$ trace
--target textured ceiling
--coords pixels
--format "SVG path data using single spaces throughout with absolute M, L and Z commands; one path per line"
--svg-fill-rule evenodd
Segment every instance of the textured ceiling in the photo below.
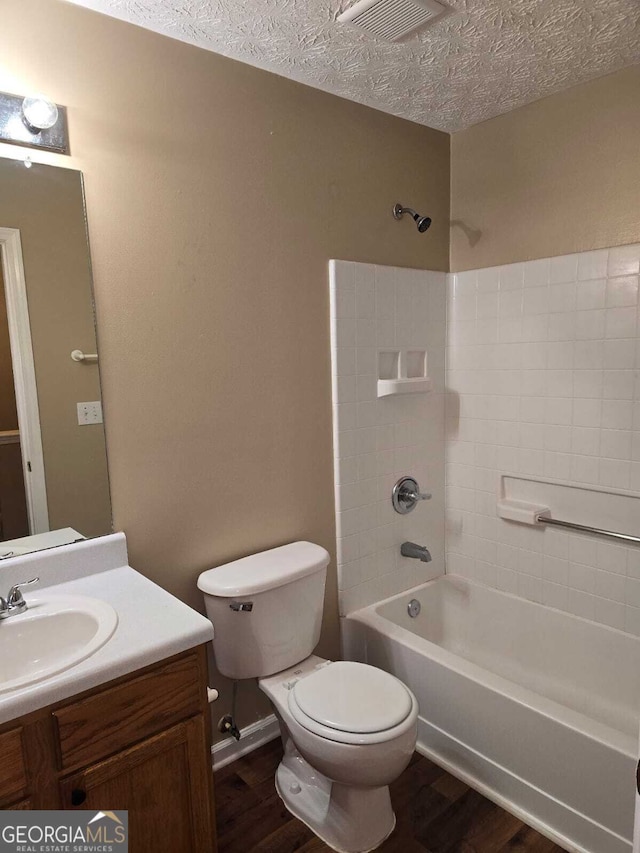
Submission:
M 453 132 L 568 87 L 640 62 L 640 0 L 446 0 L 451 11 L 426 29 L 401 43 L 386 43 L 353 27 L 335 22 L 336 16 L 351 4 L 351 0 L 72 0 L 72 2 L 279 74 L 335 94 L 429 126 Z

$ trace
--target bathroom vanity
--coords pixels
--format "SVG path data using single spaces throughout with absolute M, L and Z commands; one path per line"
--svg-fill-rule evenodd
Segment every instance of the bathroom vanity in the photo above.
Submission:
M 212 777 L 210 755 L 210 727 L 206 690 L 207 668 L 205 647 L 201 646 L 84 693 L 16 719 L 0 727 L 0 749 L 4 757 L 0 765 L 0 809 L 129 809 L 130 849 L 136 853 L 164 851 L 213 851 L 214 846 Z
M 124 534 L 116 534 L 6 561 L 0 576 L 7 585 L 38 576 L 40 582 L 25 589 L 26 608 L 0 622 L 0 809 L 129 810 L 129 849 L 134 853 L 215 852 L 214 809 L 206 647 L 213 634 L 211 622 L 129 567 Z

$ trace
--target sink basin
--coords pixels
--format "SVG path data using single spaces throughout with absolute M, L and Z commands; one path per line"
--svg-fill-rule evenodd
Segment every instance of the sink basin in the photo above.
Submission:
M 38 682 L 70 668 L 93 654 L 110 639 L 118 623 L 117 612 L 108 604 L 95 598 L 52 594 L 45 597 L 27 596 L 28 609 L 23 613 L 0 621 L 0 694 Z

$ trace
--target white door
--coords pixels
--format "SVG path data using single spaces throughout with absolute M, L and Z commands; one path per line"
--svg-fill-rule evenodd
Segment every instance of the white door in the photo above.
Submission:
M 49 532 L 49 522 L 36 381 L 20 234 L 18 229 L 0 227 L 0 260 L 3 272 L 16 400 L 29 524 L 31 535 Z

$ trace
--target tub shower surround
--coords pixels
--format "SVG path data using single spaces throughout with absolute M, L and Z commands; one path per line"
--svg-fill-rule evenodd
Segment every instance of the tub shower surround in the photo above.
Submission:
M 640 492 L 640 363 L 638 282 L 640 245 L 634 245 L 448 275 L 446 470 L 447 572 L 640 636 L 640 546 L 625 547 L 584 535 L 522 525 L 497 518 L 496 504 L 500 475 L 509 474 L 631 494 Z
M 442 280 L 428 273 L 334 264 L 332 271 L 332 321 L 340 596 L 345 656 L 390 670 L 413 689 L 421 706 L 417 749 L 575 853 L 631 853 L 635 765 L 637 758 L 638 677 L 636 664 L 640 631 L 640 549 L 581 534 L 506 521 L 496 515 L 502 476 L 600 490 L 609 510 L 607 491 L 631 496 L 640 494 L 640 364 L 638 284 L 640 245 L 447 275 L 446 510 L 446 575 L 427 581 L 421 565 L 406 571 L 398 554 L 402 539 L 425 540 L 420 513 L 390 523 L 387 491 L 400 473 L 416 472 L 423 488 L 437 494 L 439 452 L 446 450 L 438 434 L 440 413 L 430 397 L 374 399 L 375 353 L 390 346 L 427 347 L 436 396 L 442 392 L 441 375 L 433 369 L 432 346 L 439 347 L 437 310 L 410 309 L 409 282 L 429 282 L 428 307 Z M 413 443 L 411 454 L 392 473 L 358 478 L 381 452 L 378 436 L 408 435 L 400 425 L 408 418 L 430 438 Z M 387 281 L 395 287 L 394 325 L 359 324 L 379 310 L 377 300 L 387 299 Z M 443 540 L 442 515 L 427 515 L 429 548 Z M 415 619 L 408 615 L 409 599 L 417 599 L 423 608 Z M 373 548 L 371 563 L 360 549 Z M 377 433 L 393 421 L 395 431 Z M 428 479 L 420 467 L 429 461 Z
M 446 309 L 446 273 L 371 265 L 333 260 L 330 264 L 330 275 L 335 493 L 337 522 L 338 578 L 341 615 L 422 583 L 444 572 L 444 392 Z M 379 367 L 389 353 L 426 353 L 431 392 L 377 398 Z M 391 504 L 392 485 L 403 475 L 415 476 L 423 490 L 434 495 L 405 517 L 395 513 Z M 407 539 L 429 547 L 433 558 L 431 564 L 400 556 L 400 544 Z

